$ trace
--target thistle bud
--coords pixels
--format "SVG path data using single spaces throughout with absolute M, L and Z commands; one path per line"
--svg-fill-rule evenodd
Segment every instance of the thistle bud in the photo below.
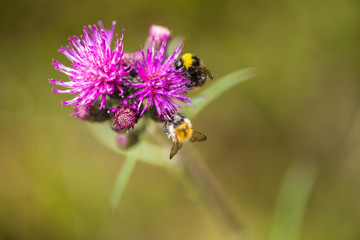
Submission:
M 152 25 L 150 28 L 148 37 L 147 38 L 146 42 L 146 46 L 152 46 L 153 43 L 154 45 L 155 52 L 156 51 L 158 51 L 164 41 L 167 42 L 170 40 L 171 34 L 170 30 L 168 28 L 158 25 Z
M 139 115 L 138 117 L 137 111 L 135 107 L 129 105 L 128 101 L 124 100 L 122 104 L 119 107 L 110 109 L 109 112 L 113 114 L 113 120 L 112 129 L 117 132 L 120 132 L 124 130 L 128 130 L 134 127 L 138 120 Z
M 74 110 L 74 116 L 75 114 L 78 119 L 89 121 L 92 122 L 102 122 L 107 120 L 111 117 L 108 112 L 107 109 L 99 109 L 100 103 L 101 102 L 97 99 L 87 108 L 86 108 L 83 106 L 75 107 Z

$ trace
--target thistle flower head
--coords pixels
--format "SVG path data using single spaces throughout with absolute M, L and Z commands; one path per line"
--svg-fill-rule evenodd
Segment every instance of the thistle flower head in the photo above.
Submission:
M 123 53 L 123 34 L 120 41 L 116 33 L 115 49 L 111 49 L 111 45 L 115 23 L 114 21 L 110 30 L 105 30 L 101 22 L 99 22 L 100 30 L 96 25 L 84 27 L 84 35 L 79 38 L 75 36 L 69 38 L 69 45 L 58 50 L 62 53 L 72 62 L 72 67 L 67 67 L 55 60 L 52 61 L 55 69 L 68 75 L 70 80 L 66 82 L 50 79 L 49 82 L 62 87 L 68 88 L 68 90 L 61 90 L 54 88 L 51 90 L 56 93 L 66 93 L 77 94 L 77 96 L 71 100 L 62 102 L 64 107 L 66 105 L 71 105 L 78 109 L 86 109 L 97 99 L 101 97 L 100 105 L 99 109 L 105 109 L 106 95 L 112 95 L 117 88 L 120 95 L 124 92 L 121 86 L 123 76 L 129 74 L 130 70 L 127 66 L 122 65 L 121 61 Z
M 134 59 L 133 67 L 141 80 L 139 83 L 126 83 L 138 89 L 130 98 L 135 98 L 138 103 L 138 113 L 140 110 L 143 102 L 147 101 L 140 114 L 141 115 L 149 108 L 155 107 L 158 115 L 160 118 L 170 120 L 172 119 L 171 115 L 181 108 L 174 100 L 178 100 L 186 103 L 191 104 L 190 98 L 185 96 L 188 89 L 185 85 L 190 81 L 184 78 L 184 73 L 174 69 L 173 64 L 176 59 L 179 55 L 182 49 L 182 43 L 180 43 L 177 49 L 170 56 L 165 59 L 166 42 L 164 41 L 161 46 L 160 50 L 155 55 L 154 44 L 152 48 L 148 47 L 146 57 L 142 48 L 141 50 L 142 56 L 142 60 Z

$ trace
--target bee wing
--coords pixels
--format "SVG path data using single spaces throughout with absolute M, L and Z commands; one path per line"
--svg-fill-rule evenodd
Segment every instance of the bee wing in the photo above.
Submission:
M 193 133 L 190 139 L 190 140 L 192 143 L 197 142 L 201 142 L 207 140 L 207 137 L 203 134 L 195 130 L 193 130 Z
M 174 142 L 171 149 L 169 158 L 172 159 L 180 149 L 181 149 L 183 144 L 179 142 Z
M 213 76 L 209 69 L 208 69 L 203 65 L 200 66 L 200 67 L 203 72 L 211 79 L 213 79 Z

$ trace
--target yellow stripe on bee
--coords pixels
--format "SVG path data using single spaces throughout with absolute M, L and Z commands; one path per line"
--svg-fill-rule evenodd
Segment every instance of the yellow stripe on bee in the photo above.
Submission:
M 193 55 L 189 53 L 187 53 L 182 56 L 183 63 L 186 69 L 188 69 L 193 63 L 193 59 L 192 57 Z
M 176 138 L 177 136 L 177 141 L 182 143 L 190 139 L 193 133 L 193 131 L 191 127 L 190 127 L 188 123 L 185 122 L 176 127 L 175 132 Z

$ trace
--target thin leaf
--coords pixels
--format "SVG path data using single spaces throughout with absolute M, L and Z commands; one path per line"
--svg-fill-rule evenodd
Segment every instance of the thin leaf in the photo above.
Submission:
M 87 124 L 87 125 L 91 132 L 98 141 L 108 148 L 120 154 L 125 156 L 131 149 L 127 150 L 120 149 L 117 145 L 116 141 L 117 137 L 117 133 L 110 129 L 109 123 L 92 123 L 92 122 Z M 167 158 L 167 152 L 162 148 L 158 146 L 145 141 L 142 146 L 142 150 L 139 156 L 139 159 L 150 164 L 164 167 L 166 165 L 166 161 L 163 160 Z
M 110 199 L 110 209 L 113 214 L 115 214 L 119 204 L 124 192 L 124 190 L 128 182 L 133 171 L 141 151 L 144 144 L 143 140 L 135 146 L 130 150 L 127 153 L 127 155 L 122 167 L 117 176 L 113 190 Z
M 256 76 L 257 72 L 255 68 L 246 68 L 248 69 L 239 70 L 229 74 L 217 80 L 211 85 L 203 90 L 200 94 L 192 99 L 192 101 L 196 107 L 194 108 L 187 108 L 186 113 L 189 118 L 193 118 L 194 117 L 213 100 L 235 85 Z M 108 148 L 122 155 L 126 156 L 129 150 L 124 150 L 119 148 L 116 143 L 117 133 L 110 129 L 108 123 L 86 123 L 91 132 L 98 141 Z M 139 160 L 155 165 L 164 167 L 169 165 L 165 160 L 168 158 L 168 149 L 165 149 L 146 141 L 142 145 L 143 152 L 142 150 L 139 156 Z
M 289 169 L 283 181 L 278 198 L 277 204 L 273 220 L 271 231 L 269 236 L 269 240 L 296 240 L 300 239 L 302 226 L 307 204 L 315 183 L 317 172 L 315 166 L 311 165 L 302 165 L 296 164 Z
M 204 89 L 197 97 L 192 97 L 192 101 L 195 107 L 190 107 L 186 109 L 186 114 L 188 118 L 193 118 L 211 102 L 222 94 L 229 89 L 240 83 L 244 81 L 252 78 L 256 76 L 258 71 L 254 68 L 247 68 L 245 69 L 239 70 L 231 73 L 219 79 L 213 79 L 214 83 Z

